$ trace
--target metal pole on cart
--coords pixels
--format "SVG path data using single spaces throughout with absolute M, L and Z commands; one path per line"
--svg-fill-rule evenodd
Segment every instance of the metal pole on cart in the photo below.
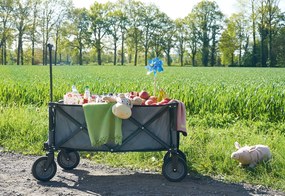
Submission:
M 52 51 L 53 45 L 49 43 L 48 45 L 47 43 L 48 50 L 49 48 L 49 58 L 50 74 L 50 102 L 53 102 L 53 90 L 52 75 Z
M 52 155 L 48 157 L 52 157 L 52 161 L 53 159 L 53 155 L 54 137 L 55 139 L 54 132 L 54 124 L 53 126 L 54 121 L 53 118 L 54 118 L 52 105 L 53 99 L 53 90 L 52 73 L 52 51 L 53 45 L 51 44 L 47 44 L 47 46 L 49 53 L 49 62 L 50 80 L 50 95 L 49 112 L 49 139 L 48 146 L 47 150 L 48 150 L 50 155 Z

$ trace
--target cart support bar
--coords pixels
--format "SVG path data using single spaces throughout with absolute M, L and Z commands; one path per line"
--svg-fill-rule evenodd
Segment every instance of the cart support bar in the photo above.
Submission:
M 53 45 L 51 44 L 47 44 L 47 46 L 49 50 L 49 58 L 50 74 L 50 102 L 54 101 L 53 100 L 53 90 L 52 75 L 52 49 Z

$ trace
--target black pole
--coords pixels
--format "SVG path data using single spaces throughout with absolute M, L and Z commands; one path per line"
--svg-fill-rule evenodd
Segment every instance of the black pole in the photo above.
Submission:
M 54 101 L 53 100 L 53 90 L 52 75 L 52 51 L 53 45 L 51 44 L 47 44 L 47 46 L 49 50 L 49 54 L 50 68 L 50 102 Z

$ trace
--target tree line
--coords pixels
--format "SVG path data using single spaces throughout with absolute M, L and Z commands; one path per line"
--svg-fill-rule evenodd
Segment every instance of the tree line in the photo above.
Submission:
M 46 65 L 48 61 L 47 44 L 53 43 L 54 64 L 104 64 L 123 65 L 128 64 L 137 65 L 141 64 L 146 65 L 150 58 L 158 57 L 164 59 L 166 65 L 195 66 L 242 66 L 265 67 L 285 67 L 285 13 L 281 11 L 278 0 L 237 0 L 239 11 L 226 18 L 215 1 L 203 0 L 196 4 L 186 17 L 173 20 L 153 4 L 147 4 L 134 0 L 119 0 L 115 2 L 100 3 L 96 2 L 88 8 L 75 8 L 71 0 L 0 0 L 0 61 L 1 65 L 12 64 L 22 65 L 27 64 L 35 65 L 40 64 Z

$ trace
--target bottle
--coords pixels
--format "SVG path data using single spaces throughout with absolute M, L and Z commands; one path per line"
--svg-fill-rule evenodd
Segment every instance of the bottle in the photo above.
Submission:
M 86 86 L 85 89 L 84 97 L 83 104 L 86 103 L 88 103 L 90 99 L 91 94 L 90 93 L 89 86 Z
M 65 94 L 64 97 L 64 103 L 67 104 L 78 104 L 79 102 L 79 94 L 74 84 L 72 87 L 72 91 Z
M 72 93 L 77 94 L 78 94 L 78 90 L 77 90 L 75 85 L 73 85 L 72 88 Z

